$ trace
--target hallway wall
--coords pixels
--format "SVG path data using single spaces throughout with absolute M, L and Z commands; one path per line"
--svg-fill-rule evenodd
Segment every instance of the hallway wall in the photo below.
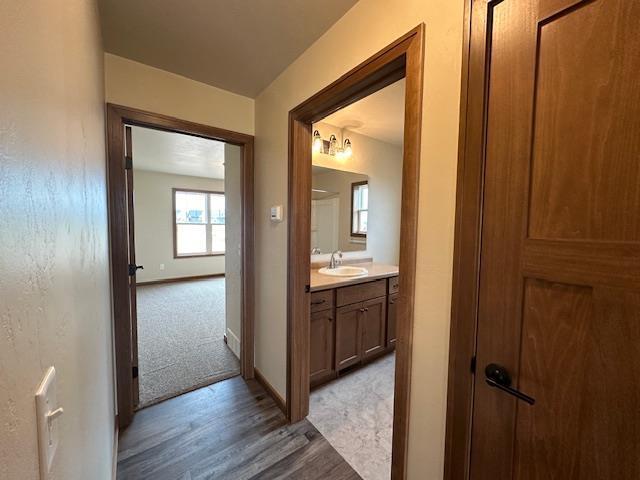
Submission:
M 247 134 L 254 135 L 254 100 L 250 98 L 195 81 L 179 75 L 111 54 L 104 53 L 105 73 L 105 86 L 106 98 L 108 102 L 171 116 L 203 124 Z
M 111 480 L 114 439 L 114 400 L 105 165 L 103 59 L 97 8 L 93 1 L 80 0 L 48 1 L 25 0 L 0 2 L 0 57 L 4 68 L 0 80 L 0 226 L 0 462 L 0 479 L 38 480 L 39 476 L 34 394 L 47 367 L 54 365 L 57 371 L 59 405 L 66 411 L 58 420 L 60 441 L 51 478 L 63 480 Z
M 256 106 L 256 366 L 282 396 L 286 391 L 286 351 L 287 221 L 275 225 L 269 221 L 268 210 L 271 205 L 284 205 L 286 218 L 287 190 L 288 111 L 422 22 L 426 25 L 424 99 L 420 183 L 420 201 L 414 334 L 408 469 L 409 479 L 442 479 L 443 467 L 453 249 L 453 243 L 464 6 L 463 0 L 406 0 L 395 2 L 391 9 L 388 0 L 361 0 L 350 10 L 257 97 Z

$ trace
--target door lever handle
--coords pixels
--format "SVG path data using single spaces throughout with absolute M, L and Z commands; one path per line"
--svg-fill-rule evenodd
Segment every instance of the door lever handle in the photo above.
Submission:
M 145 268 L 141 265 L 129 264 L 128 267 L 128 272 L 129 276 L 135 276 L 138 269 L 143 269 Z
M 511 387 L 512 380 L 510 375 L 504 367 L 491 363 L 485 369 L 486 382 L 489 386 L 497 388 L 531 405 L 535 405 L 535 399 Z

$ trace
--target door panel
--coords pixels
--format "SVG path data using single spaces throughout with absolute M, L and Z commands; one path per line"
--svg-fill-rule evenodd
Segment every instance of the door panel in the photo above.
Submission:
M 317 384 L 328 378 L 332 377 L 334 373 L 333 366 L 333 354 L 334 334 L 333 309 L 312 313 L 310 317 L 310 382 L 312 386 Z
M 350 305 L 336 309 L 336 360 L 335 364 L 338 371 L 361 361 L 361 346 L 360 319 L 362 304 L 358 304 Z
M 363 313 L 361 317 L 362 327 L 362 354 L 364 359 L 374 356 L 380 353 L 385 349 L 386 343 L 386 306 L 387 296 L 374 299 L 363 302 Z
M 128 264 L 136 266 L 135 243 L 134 196 L 133 170 L 132 165 L 133 158 L 132 139 L 132 130 L 130 126 L 125 126 L 125 155 L 127 159 L 125 172 L 126 180 L 127 208 L 128 248 Z M 128 278 L 130 311 L 131 333 L 132 379 L 132 392 L 134 409 L 139 403 L 138 353 L 137 324 L 137 306 L 136 275 L 134 269 L 133 276 L 130 271 Z
M 636 31 L 640 20 L 640 2 L 629 0 L 542 0 L 527 2 L 504 0 L 500 2 L 474 2 L 488 10 L 489 72 L 486 105 L 485 162 L 475 385 L 470 465 L 471 479 L 544 479 L 640 478 L 640 345 L 640 126 L 640 37 Z M 531 406 L 485 382 L 484 367 L 492 362 L 503 366 L 510 372 L 513 387 L 537 399 Z

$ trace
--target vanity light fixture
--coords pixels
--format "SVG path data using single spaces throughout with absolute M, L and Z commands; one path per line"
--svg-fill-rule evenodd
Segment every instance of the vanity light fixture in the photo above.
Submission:
M 312 142 L 312 153 L 322 153 L 337 157 L 339 159 L 346 159 L 351 157 L 353 152 L 352 148 L 352 144 L 349 138 L 345 139 L 342 146 L 339 145 L 337 138 L 334 134 L 331 134 L 329 140 L 324 140 L 318 130 L 314 130 Z

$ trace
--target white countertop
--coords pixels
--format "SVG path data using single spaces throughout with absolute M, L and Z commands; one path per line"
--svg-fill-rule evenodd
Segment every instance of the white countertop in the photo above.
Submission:
M 318 269 L 312 269 L 310 277 L 310 292 L 323 290 L 362 283 L 383 278 L 397 276 L 399 271 L 398 266 L 387 265 L 383 264 L 367 262 L 368 263 L 357 263 L 357 266 L 362 267 L 367 269 L 368 275 L 353 277 L 337 277 L 325 275 L 318 273 Z

